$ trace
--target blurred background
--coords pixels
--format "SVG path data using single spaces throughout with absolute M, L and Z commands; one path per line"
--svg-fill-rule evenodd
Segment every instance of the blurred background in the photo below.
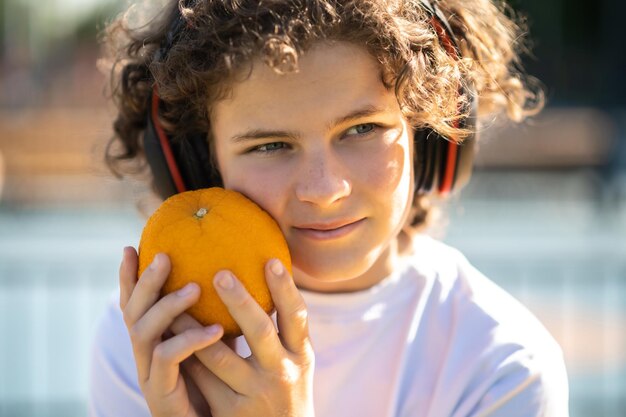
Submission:
M 620 29 L 626 6 L 616 0 L 515 0 L 509 4 L 527 16 L 533 40 L 533 55 L 524 58 L 525 69 L 545 84 L 549 103 L 544 113 L 521 126 L 489 128 L 482 139 L 472 182 L 445 206 L 448 222 L 433 234 L 462 250 L 480 270 L 527 305 L 542 321 L 563 347 L 569 372 L 572 417 L 626 417 L 626 71 L 626 56 Z M 103 23 L 128 5 L 120 0 L 0 0 L 0 416 L 86 416 L 88 354 L 95 323 L 109 297 L 116 292 L 118 267 L 124 245 L 137 246 L 144 219 L 137 210 L 137 202 L 147 196 L 145 186 L 135 181 L 118 181 L 104 167 L 103 152 L 111 133 L 113 110 L 104 98 L 104 78 L 95 67 L 100 51 L 95 38 Z

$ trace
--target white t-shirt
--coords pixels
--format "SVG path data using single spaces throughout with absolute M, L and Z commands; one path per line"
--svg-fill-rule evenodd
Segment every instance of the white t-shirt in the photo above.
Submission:
M 539 321 L 520 303 L 473 268 L 460 252 L 427 236 L 415 238 L 415 253 L 392 274 L 372 288 L 352 293 L 326 294 L 302 291 L 308 309 L 311 338 L 315 353 L 314 402 L 317 417 L 530 417 L 568 417 L 568 383 L 561 349 Z M 118 299 L 115 295 L 100 320 L 92 351 L 89 409 L 93 417 L 150 416 L 149 411 L 138 385 L 132 350 L 119 307 Z M 246 356 L 249 352 L 243 338 L 238 338 L 237 351 Z

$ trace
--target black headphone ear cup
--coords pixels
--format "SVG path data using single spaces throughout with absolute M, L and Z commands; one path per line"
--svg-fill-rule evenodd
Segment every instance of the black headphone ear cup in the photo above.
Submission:
M 468 115 L 460 120 L 459 127 L 468 129 L 471 133 L 460 143 L 449 140 L 430 129 L 428 134 L 423 134 L 415 141 L 423 141 L 425 150 L 420 158 L 420 162 L 423 167 L 424 176 L 416 190 L 421 193 L 437 192 L 443 195 L 460 190 L 469 181 L 473 167 L 476 137 L 477 101 L 476 93 L 470 89 L 466 94 L 470 99 Z M 416 150 L 419 148 L 416 143 Z
M 210 156 L 207 135 L 200 133 L 179 138 L 173 139 L 166 135 L 164 129 L 158 125 L 158 120 L 153 114 L 157 115 L 159 103 L 158 95 L 153 91 L 146 117 L 146 126 L 143 137 L 143 143 L 145 155 L 154 177 L 154 188 L 159 196 L 165 199 L 179 192 L 222 185 L 222 178 L 214 167 Z
M 473 169 L 475 141 L 474 134 L 470 137 L 467 137 L 459 146 L 459 151 L 457 157 L 457 171 L 455 177 L 453 186 L 455 190 L 463 188 L 469 181 Z
M 212 162 L 209 155 L 209 151 L 208 142 L 205 134 L 201 133 L 185 137 L 178 141 L 172 143 L 172 148 L 187 189 L 192 190 L 217 186 L 222 186 L 222 182 L 220 177 L 212 167 Z
M 425 144 L 426 142 L 426 166 L 424 182 L 422 189 L 424 193 L 429 193 L 433 191 L 436 181 L 436 174 L 440 165 L 440 158 L 441 150 L 440 143 L 442 140 L 441 136 L 436 131 L 430 130 L 426 137 Z
M 153 175 L 153 184 L 156 192 L 163 200 L 177 193 L 175 182 L 168 166 L 164 152 L 161 146 L 155 126 L 150 111 L 147 111 L 147 121 L 143 136 L 143 148 L 146 159 Z
M 427 151 L 426 138 L 430 130 L 428 129 L 419 129 L 414 131 L 414 162 L 413 160 L 414 168 L 414 193 L 421 193 L 422 191 L 426 175 L 427 163 L 428 159 L 426 155 Z
M 433 132 L 430 137 L 430 140 L 432 148 L 432 158 L 431 169 L 429 177 L 430 181 L 428 185 L 428 192 L 431 193 L 435 192 L 441 182 L 441 171 L 445 169 L 445 158 L 447 154 L 447 148 L 448 144 L 447 140 L 440 135 Z
M 478 100 L 474 91 L 472 91 L 470 97 L 471 100 L 469 104 L 469 116 L 463 119 L 462 127 L 469 129 L 472 133 L 465 138 L 462 143 L 459 144 L 457 159 L 457 166 L 454 184 L 454 189 L 459 189 L 465 186 L 470 180 L 473 168 L 477 136 L 476 130 L 477 126 L 477 116 Z
M 433 182 L 433 189 L 440 191 L 441 185 L 443 184 L 447 171 L 451 169 L 450 165 L 449 167 L 448 155 L 451 151 L 451 146 L 456 146 L 444 137 L 439 136 L 437 139 L 437 145 L 436 161 L 437 165 L 435 168 L 435 179 Z M 455 165 L 451 168 L 456 172 L 456 159 L 453 163 Z

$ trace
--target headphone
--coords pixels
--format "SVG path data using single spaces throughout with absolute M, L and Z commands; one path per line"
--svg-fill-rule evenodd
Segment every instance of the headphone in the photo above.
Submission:
M 164 199 L 181 192 L 218 186 L 223 187 L 222 180 L 209 155 L 209 148 L 206 134 L 197 134 L 189 135 L 178 141 L 172 141 L 167 135 L 158 118 L 160 99 L 155 85 L 150 97 L 150 105 L 147 112 L 147 123 L 143 138 L 143 143 L 145 155 L 154 177 L 154 183 L 157 193 Z M 471 133 L 459 144 L 442 136 L 430 128 L 419 129 L 414 132 L 414 156 L 415 194 L 435 194 L 445 196 L 460 189 L 468 182 L 471 175 L 474 157 L 476 116 L 477 112 L 477 93 L 463 83 L 459 87 L 459 95 L 465 95 L 470 99 L 467 117 L 455 118 L 454 128 L 468 128 Z M 422 5 L 430 16 L 430 21 L 447 53 L 457 60 L 459 56 L 459 46 L 449 24 L 440 9 L 436 7 L 436 1 L 421 0 Z M 160 49 L 156 53 L 155 60 L 161 60 L 171 48 L 185 21 L 178 11 L 178 16 L 173 22 Z

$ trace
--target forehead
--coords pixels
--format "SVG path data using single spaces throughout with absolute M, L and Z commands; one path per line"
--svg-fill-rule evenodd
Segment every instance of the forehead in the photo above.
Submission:
M 284 125 L 296 122 L 319 120 L 321 124 L 337 117 L 338 113 L 348 113 L 353 110 L 368 105 L 399 111 L 398 105 L 393 92 L 386 89 L 381 79 L 381 69 L 376 59 L 363 47 L 344 42 L 320 43 L 300 56 L 298 73 L 278 74 L 261 62 L 254 62 L 249 78 L 233 84 L 231 96 L 218 102 L 212 108 L 211 122 L 216 135 L 229 132 L 236 128 L 265 126 L 270 123 Z

